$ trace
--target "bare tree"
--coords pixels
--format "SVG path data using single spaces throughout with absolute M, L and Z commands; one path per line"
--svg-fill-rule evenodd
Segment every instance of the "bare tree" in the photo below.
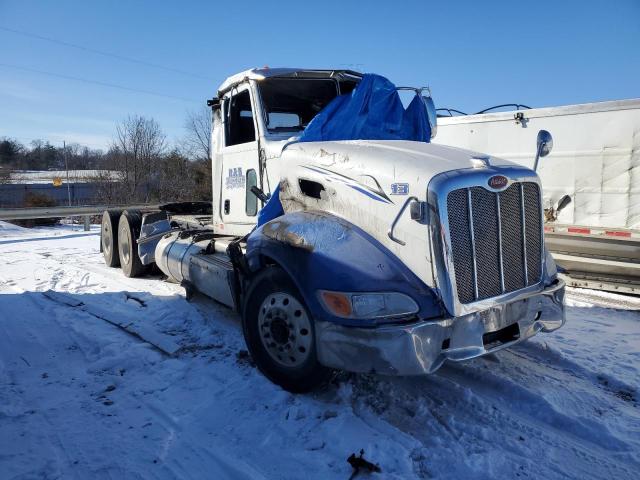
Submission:
M 109 205 L 114 204 L 123 203 L 124 191 L 124 185 L 120 182 L 115 180 L 114 177 L 113 172 L 108 170 L 101 170 L 90 180 L 96 186 L 96 196 L 99 200 L 99 203 Z
M 185 127 L 187 134 L 185 138 L 184 145 L 187 154 L 192 158 L 196 160 L 211 160 L 211 109 L 207 107 L 203 107 L 196 111 L 187 112 L 187 117 L 185 121 Z
M 194 192 L 196 185 L 194 175 L 192 162 L 186 157 L 180 153 L 179 149 L 175 148 L 161 160 L 154 183 L 155 189 L 153 193 L 156 199 L 163 202 L 170 201 L 176 201 L 195 200 L 194 196 Z
M 154 169 L 165 149 L 165 141 L 166 137 L 156 120 L 137 115 L 129 117 L 116 127 L 116 134 L 110 152 L 113 162 L 114 169 L 119 172 L 122 188 L 121 196 L 118 200 L 125 202 L 136 200 L 149 201 L 149 185 Z
M 209 107 L 203 107 L 196 111 L 189 112 L 185 121 L 185 127 L 187 134 L 183 142 L 182 149 L 187 156 L 192 160 L 191 173 L 195 181 L 194 189 L 191 193 L 194 200 L 211 200 L 212 190 L 212 162 L 211 141 L 212 113 Z

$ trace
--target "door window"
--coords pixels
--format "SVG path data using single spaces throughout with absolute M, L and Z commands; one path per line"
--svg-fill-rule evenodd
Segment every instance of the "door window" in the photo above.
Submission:
M 249 91 L 245 90 L 233 96 L 225 102 L 226 127 L 225 132 L 226 142 L 226 146 L 236 145 L 255 141 L 256 139 L 254 123 Z
M 257 175 L 255 169 L 249 169 L 246 174 L 246 193 L 245 210 L 247 216 L 256 216 L 258 209 L 258 199 L 256 195 L 251 192 L 251 187 L 256 186 L 257 188 Z

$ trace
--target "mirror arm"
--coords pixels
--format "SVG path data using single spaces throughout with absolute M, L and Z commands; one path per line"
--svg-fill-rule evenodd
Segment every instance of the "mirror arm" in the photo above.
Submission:
M 220 99 L 217 97 L 213 97 L 215 98 L 208 99 L 206 102 L 207 106 L 211 108 L 213 109 L 211 110 L 216 110 L 220 108 L 220 103 L 221 105 Z
M 534 162 L 533 169 L 536 173 L 537 171 L 538 165 L 541 152 L 544 147 L 544 143 L 541 143 L 538 147 L 537 149 L 536 156 Z
M 252 186 L 249 191 L 265 204 L 269 199 L 269 198 L 263 191 L 263 190 L 256 186 Z
M 553 139 L 551 135 L 548 131 L 544 130 L 539 130 L 537 137 L 537 147 L 536 156 L 534 161 L 533 170 L 536 172 L 539 164 L 539 159 L 548 155 L 553 147 Z

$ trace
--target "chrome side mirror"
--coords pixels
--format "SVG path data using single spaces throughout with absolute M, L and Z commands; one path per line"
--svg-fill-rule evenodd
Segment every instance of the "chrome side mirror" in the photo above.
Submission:
M 431 96 L 422 96 L 427 112 L 430 126 L 431 130 L 431 138 L 435 138 L 437 131 L 437 114 L 435 105 L 433 100 Z
M 539 153 L 540 157 L 544 157 L 548 155 L 551 151 L 553 147 L 553 140 L 551 135 L 548 131 L 544 130 L 539 130 L 537 138 L 537 149 Z
M 536 172 L 539 161 L 539 158 L 547 156 L 551 151 L 553 147 L 553 139 L 551 135 L 548 131 L 544 130 L 539 130 L 537 137 L 537 146 L 536 155 L 533 168 Z

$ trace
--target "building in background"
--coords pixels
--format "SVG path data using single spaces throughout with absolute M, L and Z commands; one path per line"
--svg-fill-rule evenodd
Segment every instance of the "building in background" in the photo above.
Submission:
M 117 182 L 119 172 L 106 170 L 70 170 L 67 177 L 67 171 L 13 171 L 8 182 L 0 184 L 0 208 L 16 208 L 32 206 L 59 206 L 71 204 L 76 205 L 88 205 L 100 203 L 99 195 L 101 186 L 106 182 Z

